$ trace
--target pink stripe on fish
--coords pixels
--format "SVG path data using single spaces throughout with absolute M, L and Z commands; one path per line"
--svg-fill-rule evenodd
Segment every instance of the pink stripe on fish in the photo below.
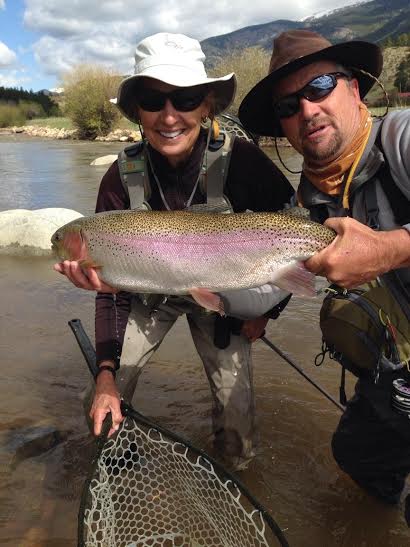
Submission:
M 116 246 L 133 248 L 148 255 L 153 253 L 162 255 L 164 258 L 168 255 L 184 257 L 203 256 L 205 251 L 208 256 L 224 255 L 228 251 L 240 251 L 244 249 L 257 251 L 278 247 L 298 245 L 306 248 L 306 238 L 291 237 L 286 231 L 283 235 L 265 230 L 255 231 L 240 231 L 222 234 L 208 234 L 166 235 L 122 236 L 113 234 L 108 237 L 108 242 L 112 242 Z M 107 239 L 107 235 L 103 236 Z

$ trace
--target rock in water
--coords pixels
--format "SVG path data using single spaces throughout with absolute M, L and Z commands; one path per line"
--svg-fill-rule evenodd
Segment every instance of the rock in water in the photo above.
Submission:
M 63 224 L 83 216 L 82 214 L 74 210 L 62 208 L 46 208 L 35 210 L 17 209 L 0 212 L 0 253 L 12 255 L 45 255 L 50 254 L 51 247 L 50 238 L 57 228 Z

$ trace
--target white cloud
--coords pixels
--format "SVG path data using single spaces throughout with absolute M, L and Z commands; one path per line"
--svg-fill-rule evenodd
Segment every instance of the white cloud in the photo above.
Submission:
M 251 25 L 269 22 L 279 19 L 299 20 L 316 12 L 339 7 L 350 0 L 290 0 L 273 4 L 264 0 L 236 0 L 234 5 L 231 0 L 218 0 L 218 2 L 206 2 L 194 0 L 73 0 L 64 3 L 60 0 L 26 0 L 26 8 L 24 14 L 24 23 L 26 27 L 39 33 L 41 37 L 33 46 L 35 57 L 42 70 L 57 77 L 74 65 L 83 62 L 101 63 L 122 73 L 131 72 L 133 64 L 133 53 L 137 41 L 148 35 L 161 31 L 180 32 L 201 40 L 208 37 L 227 33 Z
M 5 0 L 0 0 L 0 9 L 5 9 Z
M 30 86 L 26 84 L 28 84 L 31 82 L 31 78 L 22 70 L 17 70 L 0 71 L 0 86 L 7 87 L 22 87 L 27 88 Z
M 15 52 L 10 49 L 9 49 L 7 45 L 0 41 L 0 68 L 8 66 L 14 63 L 15 62 L 17 57 Z

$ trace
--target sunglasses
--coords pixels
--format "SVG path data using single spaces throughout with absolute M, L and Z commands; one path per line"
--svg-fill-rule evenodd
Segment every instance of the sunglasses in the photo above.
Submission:
M 174 91 L 166 93 L 152 89 L 142 89 L 137 96 L 137 104 L 144 110 L 150 112 L 158 112 L 164 108 L 167 100 L 169 100 L 177 111 L 184 112 L 192 111 L 199 107 L 203 101 L 207 93 L 205 87 L 189 87 L 172 90 Z
M 284 97 L 275 103 L 273 106 L 275 114 L 279 119 L 293 116 L 300 110 L 300 98 L 303 97 L 309 101 L 313 102 L 318 101 L 326 97 L 336 88 L 338 78 L 349 78 L 348 74 L 340 72 L 335 72 L 321 75 L 316 77 L 308 83 L 300 90 L 294 93 Z

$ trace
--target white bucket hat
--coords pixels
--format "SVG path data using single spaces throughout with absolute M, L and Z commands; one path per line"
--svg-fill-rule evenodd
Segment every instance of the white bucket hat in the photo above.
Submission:
M 118 90 L 116 103 L 123 115 L 134 122 L 139 122 L 136 107 L 136 90 L 142 77 L 155 79 L 177 87 L 187 87 L 208 84 L 215 94 L 215 115 L 227 109 L 232 102 L 236 91 L 236 78 L 234 72 L 220 78 L 208 78 L 204 66 L 205 56 L 198 41 L 181 34 L 158 33 L 146 38 L 137 44 L 135 55 L 135 66 L 134 75 L 126 78 L 121 82 Z

